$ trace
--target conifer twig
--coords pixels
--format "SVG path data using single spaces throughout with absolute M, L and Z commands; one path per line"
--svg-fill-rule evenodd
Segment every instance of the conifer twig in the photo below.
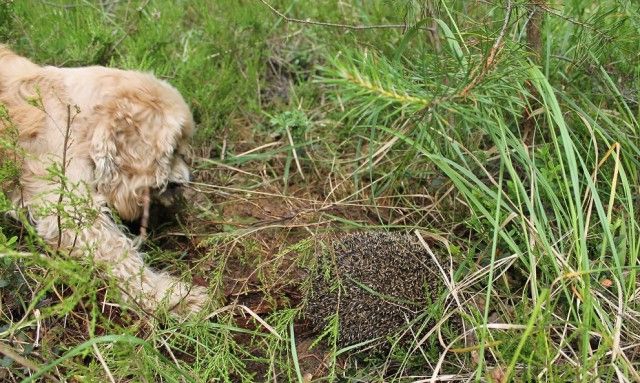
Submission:
M 509 23 L 513 5 L 511 0 L 507 0 L 505 18 L 499 34 L 491 48 L 480 73 L 475 76 L 470 83 L 466 85 L 464 89 L 458 94 L 462 97 L 465 97 L 469 91 L 476 87 L 491 69 L 495 61 L 495 59 L 501 48 L 504 37 Z
M 530 10 L 526 27 L 526 43 L 529 51 L 533 54 L 531 59 L 538 65 L 542 55 L 542 34 L 541 36 L 543 17 L 543 12 L 545 9 L 545 0 L 536 0 L 529 6 Z M 531 82 L 527 82 L 527 89 L 529 92 L 528 102 L 523 114 L 521 126 L 523 140 L 526 144 L 531 140 L 537 123 L 533 115 L 535 110 L 541 107 L 540 103 L 537 101 L 538 95 L 536 88 Z

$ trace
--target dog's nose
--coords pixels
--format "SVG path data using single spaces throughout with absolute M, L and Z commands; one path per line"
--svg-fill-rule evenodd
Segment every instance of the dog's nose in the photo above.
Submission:
M 169 192 L 175 192 L 179 190 L 184 184 L 183 183 L 175 182 L 168 182 L 166 190 Z
M 179 202 L 182 198 L 183 189 L 184 183 L 178 182 L 168 182 L 166 187 L 161 192 L 159 189 L 155 196 L 154 201 L 165 207 L 169 207 Z
M 169 183 L 174 183 L 183 184 L 189 182 L 190 178 L 190 170 L 187 164 L 181 158 L 177 158 L 174 162 L 171 169 L 168 179 Z

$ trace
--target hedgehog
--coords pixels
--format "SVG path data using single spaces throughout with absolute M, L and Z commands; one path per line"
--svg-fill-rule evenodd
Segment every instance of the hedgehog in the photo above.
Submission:
M 337 343 L 340 347 L 356 344 L 376 338 L 389 339 L 400 332 L 407 324 L 426 310 L 429 304 L 436 302 L 446 287 L 432 258 L 414 235 L 403 233 L 371 232 L 360 232 L 345 235 L 336 239 L 318 255 L 318 268 L 311 280 L 311 289 L 305 309 L 305 315 L 313 331 L 319 332 L 326 328 L 329 319 L 337 313 L 339 324 Z M 377 344 L 382 345 L 389 343 L 384 341 Z

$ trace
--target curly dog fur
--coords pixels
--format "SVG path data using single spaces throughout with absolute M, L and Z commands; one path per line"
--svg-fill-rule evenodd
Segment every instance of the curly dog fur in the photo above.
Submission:
M 0 122 L 0 132 L 17 127 L 17 141 L 25 154 L 22 159 L 19 185 L 8 192 L 15 206 L 26 207 L 39 235 L 48 243 L 65 250 L 73 256 L 89 256 L 105 266 L 120 282 L 129 299 L 133 299 L 147 310 L 156 310 L 159 304 L 166 304 L 174 313 L 186 313 L 201 310 L 208 295 L 203 287 L 193 286 L 145 266 L 135 241 L 128 237 L 110 217 L 113 210 L 124 220 L 136 220 L 142 215 L 144 190 L 164 191 L 170 183 L 184 183 L 189 181 L 189 169 L 183 158 L 188 148 L 187 141 L 194 131 L 194 123 L 188 106 L 175 88 L 150 74 L 102 67 L 63 68 L 37 65 L 0 44 L 0 102 L 8 111 L 9 119 Z M 61 193 L 61 181 L 65 188 L 87 196 L 91 207 L 98 213 L 88 217 L 75 210 L 67 193 Z M 60 212 L 46 207 L 60 203 L 64 206 L 64 215 L 73 219 L 75 225 L 60 225 Z M 52 180 L 51 169 L 56 163 L 64 172 L 64 179 Z

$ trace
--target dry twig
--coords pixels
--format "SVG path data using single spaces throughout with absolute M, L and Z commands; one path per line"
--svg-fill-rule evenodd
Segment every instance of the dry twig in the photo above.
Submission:
M 142 205 L 143 209 L 142 216 L 140 222 L 140 238 L 144 240 L 147 236 L 147 232 L 149 219 L 150 203 L 150 191 L 148 187 L 143 190 L 142 201 Z
M 337 23 L 325 22 L 309 20 L 310 19 L 305 20 L 288 17 L 264 0 L 258 0 L 270 9 L 275 14 L 287 22 L 327 27 L 331 27 L 355 30 L 382 29 L 401 29 L 406 30 L 408 26 L 405 24 L 389 24 L 367 25 L 354 25 Z M 419 28 L 426 30 L 435 30 L 435 28 Z
M 495 61 L 496 56 L 500 52 L 505 34 L 510 21 L 513 6 L 512 1 L 508 0 L 506 5 L 505 18 L 501 30 L 490 51 L 481 70 L 463 90 L 458 94 L 462 97 L 465 97 L 469 91 L 476 87 L 491 69 Z

